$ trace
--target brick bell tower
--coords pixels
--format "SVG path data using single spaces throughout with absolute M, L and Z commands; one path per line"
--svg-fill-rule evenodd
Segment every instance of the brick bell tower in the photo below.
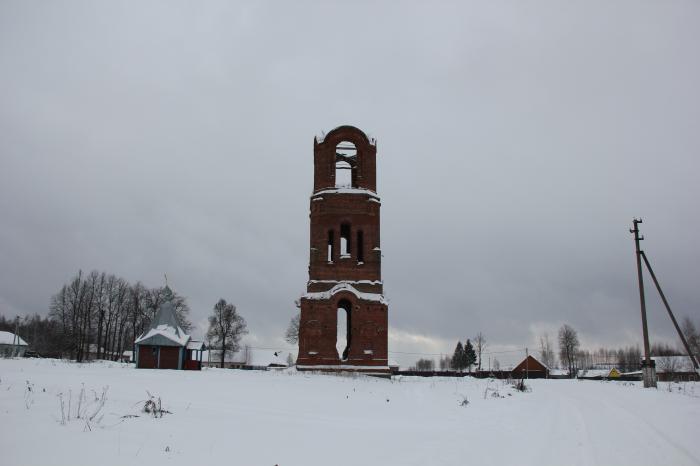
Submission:
M 383 294 L 383 283 L 381 277 L 380 220 L 380 199 L 376 193 L 376 142 L 354 126 L 340 126 L 322 137 L 316 137 L 314 141 L 314 189 L 310 199 L 310 256 L 307 292 L 300 300 L 299 352 L 297 362 L 297 370 L 334 370 L 388 373 L 387 335 L 388 327 L 388 306 Z M 346 345 L 337 337 L 340 318 L 347 323 Z

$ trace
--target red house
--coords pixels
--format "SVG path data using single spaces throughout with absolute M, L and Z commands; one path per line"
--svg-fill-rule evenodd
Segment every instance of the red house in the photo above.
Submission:
M 549 368 L 532 356 L 529 355 L 511 371 L 511 376 L 515 378 L 548 378 L 549 372 Z

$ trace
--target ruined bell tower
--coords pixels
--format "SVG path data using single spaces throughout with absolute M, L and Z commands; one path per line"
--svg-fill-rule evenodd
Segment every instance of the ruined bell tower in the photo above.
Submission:
M 300 300 L 299 352 L 297 362 L 298 370 L 343 370 L 376 373 L 389 372 L 387 355 L 388 305 L 384 298 L 381 274 L 380 223 L 380 199 L 376 192 L 376 141 L 367 137 L 361 130 L 352 126 L 341 126 L 314 140 L 314 188 L 310 200 L 310 253 L 307 291 Z M 338 338 L 339 319 L 346 323 L 346 338 Z

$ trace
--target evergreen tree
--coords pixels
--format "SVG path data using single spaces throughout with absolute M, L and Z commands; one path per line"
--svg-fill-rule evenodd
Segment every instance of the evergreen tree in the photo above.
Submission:
M 452 359 L 452 368 L 457 371 L 461 371 L 464 367 L 463 365 L 464 359 L 464 350 L 462 345 L 459 340 L 456 347 Z
M 464 347 L 464 361 L 463 368 L 469 368 L 469 372 L 471 372 L 471 367 L 476 364 L 477 360 L 476 353 L 470 340 L 468 338 Z

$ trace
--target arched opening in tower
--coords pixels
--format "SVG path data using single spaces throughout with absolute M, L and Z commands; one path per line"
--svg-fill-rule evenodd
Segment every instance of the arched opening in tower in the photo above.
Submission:
M 337 335 L 336 346 L 338 353 L 340 359 L 344 361 L 348 359 L 348 353 L 351 342 L 351 311 L 352 307 L 350 302 L 346 300 L 342 300 L 338 303 L 337 316 Z
M 349 224 L 343 222 L 340 229 L 340 258 L 349 258 L 351 253 L 350 244 L 351 228 Z
M 357 159 L 357 151 L 355 146 L 352 142 L 344 141 L 339 143 L 336 147 L 335 183 L 335 187 L 342 188 L 347 188 L 354 187 L 353 178 L 353 168 Z

